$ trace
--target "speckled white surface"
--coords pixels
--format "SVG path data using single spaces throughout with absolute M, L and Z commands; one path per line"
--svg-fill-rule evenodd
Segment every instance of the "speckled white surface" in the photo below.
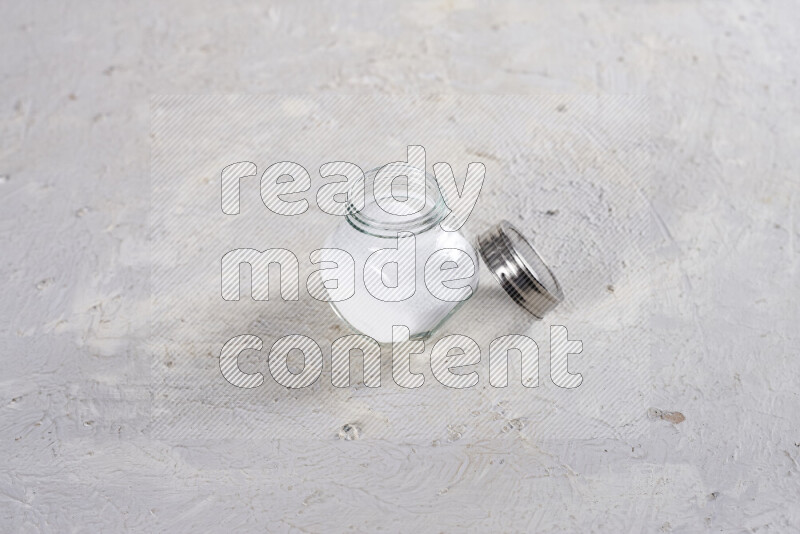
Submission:
M 278 433 L 298 440 L 328 440 L 343 424 L 359 425 L 365 438 L 426 446 L 439 442 L 450 427 L 473 441 L 496 438 L 513 419 L 521 423 L 516 431 L 526 439 L 581 439 L 640 436 L 648 430 L 646 402 L 650 394 L 649 322 L 651 278 L 660 274 L 653 266 L 650 235 L 648 106 L 645 96 L 493 95 L 377 96 L 366 95 L 203 97 L 177 95 L 152 99 L 151 326 L 147 344 L 139 348 L 153 354 L 151 373 L 153 423 L 150 436 L 177 442 L 208 437 L 266 440 Z M 404 390 L 396 385 L 388 346 L 383 351 L 383 383 L 380 389 L 331 387 L 330 366 L 324 364 L 321 378 L 302 391 L 284 389 L 268 375 L 263 388 L 241 391 L 220 377 L 220 347 L 234 336 L 257 335 L 265 347 L 239 356 L 245 372 L 267 372 L 266 359 L 276 338 L 295 333 L 317 342 L 325 359 L 335 339 L 353 332 L 325 304 L 310 297 L 304 284 L 316 269 L 308 258 L 341 219 L 319 210 L 315 198 L 324 180 L 315 172 L 332 155 L 357 161 L 367 169 L 406 156 L 408 139 L 425 147 L 429 170 L 435 161 L 448 161 L 460 175 L 470 161 L 482 161 L 487 174 L 473 213 L 460 232 L 471 238 L 502 219 L 510 219 L 537 244 L 567 291 L 564 303 L 538 322 L 506 296 L 487 268 L 479 267 L 480 289 L 426 344 L 426 352 L 411 357 L 411 370 L 424 376 L 420 390 Z M 311 171 L 308 211 L 290 217 L 268 211 L 260 198 L 258 172 L 240 181 L 240 214 L 227 216 L 220 210 L 220 169 L 244 157 L 263 171 L 277 158 L 301 163 Z M 220 295 L 220 257 L 237 247 L 284 248 L 297 256 L 301 288 L 296 301 L 284 301 L 273 291 L 269 301 L 250 298 L 251 269 L 242 269 L 241 300 L 224 302 Z M 482 348 L 481 364 L 471 369 L 484 377 L 475 388 L 457 391 L 442 387 L 431 374 L 431 347 L 446 334 L 466 334 Z M 511 367 L 512 388 L 492 388 L 488 378 L 490 342 L 506 334 L 523 334 L 539 343 L 539 388 L 522 388 L 515 362 Z M 571 358 L 570 369 L 587 377 L 578 391 L 558 388 L 551 376 L 550 326 L 566 325 L 571 339 L 586 340 L 586 350 Z M 360 252 L 352 242 L 341 244 L 363 269 Z M 416 256 L 424 255 L 418 239 Z
M 73 3 L 56 1 L 7 3 L 3 6 L 0 71 L 0 188 L 4 299 L 0 312 L 4 371 L 0 380 L 0 529 L 8 532 L 262 530 L 306 532 L 333 531 L 663 531 L 788 532 L 800 529 L 800 455 L 798 331 L 798 152 L 800 114 L 797 103 L 799 9 L 793 2 L 578 2 L 541 5 L 434 2 L 364 5 L 219 2 Z M 299 441 L 277 434 L 272 441 L 167 443 L 150 438 L 149 359 L 138 350 L 147 335 L 150 94 L 255 92 L 316 93 L 331 91 L 369 93 L 457 92 L 482 93 L 648 93 L 652 111 L 654 193 L 651 204 L 656 230 L 657 296 L 652 324 L 653 356 L 652 408 L 684 415 L 654 413 L 642 439 L 539 442 L 510 431 L 491 439 L 473 439 L 459 428 L 443 429 L 441 439 L 461 438 L 436 447 L 374 440 L 364 431 L 354 440 Z

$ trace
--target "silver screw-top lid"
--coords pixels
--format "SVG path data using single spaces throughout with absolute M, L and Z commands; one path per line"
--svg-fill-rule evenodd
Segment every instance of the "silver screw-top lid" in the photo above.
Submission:
M 542 318 L 546 313 L 556 307 L 564 298 L 562 290 L 554 275 L 528 240 L 508 221 L 503 220 L 479 236 L 477 240 L 477 247 L 486 265 L 505 291 L 515 302 L 538 318 Z

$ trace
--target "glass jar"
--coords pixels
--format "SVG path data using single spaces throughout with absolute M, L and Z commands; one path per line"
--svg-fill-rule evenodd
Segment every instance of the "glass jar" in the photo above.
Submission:
M 392 326 L 403 325 L 409 329 L 411 339 L 427 338 L 478 290 L 479 264 L 477 250 L 460 231 L 446 231 L 439 225 L 449 213 L 435 178 L 421 169 L 402 163 L 393 163 L 389 177 L 408 176 L 405 200 L 393 206 L 415 205 L 419 208 L 385 210 L 385 201 L 399 201 L 392 189 L 383 184 L 376 187 L 376 177 L 382 181 L 381 168 L 365 173 L 362 196 L 353 193 L 361 184 L 349 191 L 344 219 L 329 236 L 320 257 L 323 262 L 341 262 L 332 251 L 344 251 L 353 259 L 355 270 L 354 290 L 349 298 L 329 301 L 335 313 L 353 329 L 383 343 L 392 343 Z M 506 220 L 481 233 L 476 242 L 477 248 L 490 271 L 509 297 L 533 315 L 540 318 L 564 299 L 561 288 L 553 274 L 526 238 Z M 318 270 L 324 285 L 333 280 L 333 269 Z
M 338 316 L 352 328 L 382 343 L 392 342 L 392 325 L 403 325 L 409 328 L 411 338 L 423 338 L 428 336 L 477 291 L 479 274 L 477 253 L 470 243 L 459 231 L 447 232 L 439 225 L 449 212 L 434 177 L 415 167 L 394 163 L 393 174 L 409 176 L 404 204 L 419 204 L 422 208 L 412 213 L 390 213 L 380 206 L 383 200 L 397 201 L 397 196 L 389 200 L 376 191 L 375 179 L 381 169 L 375 169 L 365 174 L 363 207 L 359 204 L 357 195 L 349 195 L 344 219 L 327 239 L 325 248 L 345 251 L 353 258 L 355 265 L 355 285 L 353 297 L 330 303 Z M 447 284 L 452 291 L 430 291 L 429 287 L 447 264 L 457 264 L 459 281 Z M 322 261 L 332 261 L 333 257 L 323 252 Z M 386 262 L 375 256 L 383 251 Z M 322 281 L 326 282 L 326 270 L 321 270 Z M 424 183 L 424 189 L 413 185 Z

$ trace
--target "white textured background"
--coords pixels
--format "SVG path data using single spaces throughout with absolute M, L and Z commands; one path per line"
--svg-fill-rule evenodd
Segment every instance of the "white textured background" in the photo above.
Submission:
M 179 2 L 4 2 L 0 19 L 0 183 L 3 298 L 1 313 L 3 373 L 0 377 L 0 530 L 12 532 L 265 530 L 307 532 L 346 530 L 365 531 L 659 531 L 790 532 L 800 530 L 800 422 L 798 342 L 798 172 L 800 139 L 797 80 L 800 9 L 795 2 L 599 2 L 507 3 L 500 7 L 454 2 L 343 4 Z M 210 92 L 509 93 L 648 93 L 652 111 L 654 193 L 651 208 L 657 225 L 652 408 L 684 414 L 650 418 L 647 436 L 634 440 L 537 442 L 511 430 L 491 439 L 473 439 L 459 428 L 442 428 L 441 446 L 424 447 L 369 439 L 339 440 L 333 427 L 329 441 L 294 441 L 286 434 L 248 443 L 200 442 L 176 446 L 150 439 L 149 359 L 139 350 L 147 333 L 149 168 L 149 95 Z
M 537 440 L 639 437 L 648 430 L 651 282 L 663 269 L 652 264 L 648 100 L 643 96 L 495 95 L 377 96 L 363 95 L 303 95 L 205 96 L 159 96 L 152 100 L 151 205 L 151 328 L 143 350 L 152 354 L 151 387 L 153 422 L 149 436 L 170 441 L 214 437 L 267 440 L 277 433 L 297 440 L 329 440 L 344 423 L 359 427 L 364 438 L 428 446 L 452 434 L 476 440 L 496 438 L 510 424 L 524 439 Z M 406 157 L 408 141 L 425 147 L 428 171 L 436 161 L 447 161 L 462 180 L 469 161 L 482 161 L 487 173 L 474 210 L 460 232 L 470 238 L 507 218 L 534 241 L 565 288 L 566 300 L 539 322 L 509 299 L 486 267 L 478 269 L 481 280 L 478 292 L 426 343 L 426 352 L 411 357 L 411 369 L 426 376 L 419 390 L 403 390 L 392 380 L 391 347 L 384 348 L 382 388 L 331 387 L 331 366 L 326 364 L 320 379 L 302 391 L 284 389 L 271 378 L 266 361 L 274 340 L 293 333 L 310 337 L 328 357 L 333 340 L 353 332 L 329 308 L 309 295 L 305 283 L 315 270 L 308 257 L 342 220 L 318 208 L 315 193 L 325 181 L 316 170 L 332 157 L 358 162 L 366 170 Z M 269 211 L 261 200 L 258 173 L 240 180 L 240 213 L 228 216 L 220 210 L 221 168 L 249 157 L 263 174 L 272 162 L 286 160 L 301 163 L 311 175 L 305 213 L 286 217 Z M 242 268 L 239 301 L 224 301 L 219 293 L 222 255 L 239 247 L 288 249 L 298 258 L 301 287 L 297 301 L 279 299 L 274 269 L 269 301 L 253 301 L 249 290 L 261 277 Z M 447 334 L 467 335 L 483 348 L 477 387 L 456 391 L 440 385 L 431 373 L 431 346 Z M 520 382 L 518 357 L 514 355 L 509 388 L 491 388 L 488 374 L 490 341 L 508 334 L 526 334 L 540 346 L 538 388 L 525 389 Z M 244 334 L 260 336 L 265 347 L 239 357 L 243 371 L 267 373 L 267 383 L 255 390 L 239 390 L 222 378 L 219 353 L 226 340 Z M 572 357 L 568 368 L 586 377 L 578 390 L 559 389 L 551 378 L 550 325 L 566 325 L 571 339 L 586 340 L 586 351 Z M 361 381 L 360 358 L 354 358 L 353 380 Z M 360 255 L 348 242 L 339 244 L 356 258 Z M 418 243 L 417 255 L 429 255 Z

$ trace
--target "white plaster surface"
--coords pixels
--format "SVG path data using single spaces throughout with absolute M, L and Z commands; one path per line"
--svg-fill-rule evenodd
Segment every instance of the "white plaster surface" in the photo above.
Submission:
M 139 349 L 153 354 L 150 436 L 177 441 L 214 437 L 265 439 L 276 433 L 290 435 L 294 441 L 326 439 L 345 422 L 359 425 L 367 438 L 428 446 L 451 434 L 476 440 L 496 438 L 515 419 L 517 432 L 527 440 L 640 436 L 648 427 L 650 274 L 654 272 L 650 235 L 648 106 L 643 96 L 495 95 L 378 96 L 363 95 L 175 96 L 154 97 L 152 104 L 151 304 L 148 343 Z M 435 161 L 447 161 L 462 178 L 469 161 L 483 162 L 487 174 L 472 215 L 460 231 L 470 237 L 502 219 L 510 219 L 536 242 L 566 289 L 565 302 L 539 322 L 515 305 L 485 268 L 479 268 L 480 286 L 475 295 L 426 343 L 427 352 L 412 356 L 411 369 L 428 375 L 420 390 L 403 390 L 394 383 L 389 346 L 384 350 L 383 381 L 379 389 L 333 389 L 328 370 L 304 391 L 288 390 L 270 379 L 258 390 L 239 391 L 220 377 L 219 353 L 225 341 L 244 334 L 261 336 L 263 349 L 238 357 L 244 371 L 265 373 L 273 341 L 288 334 L 303 334 L 318 344 L 326 356 L 335 339 L 351 333 L 326 304 L 309 297 L 305 285 L 316 269 L 308 259 L 341 220 L 318 209 L 316 191 L 324 180 L 316 172 L 330 156 L 355 161 L 368 168 L 407 157 L 408 141 L 425 147 L 429 170 Z M 220 169 L 247 157 L 264 172 L 277 159 L 299 162 L 311 172 L 308 211 L 283 217 L 266 209 L 261 199 L 258 171 L 239 181 L 240 214 L 226 215 L 220 210 Z M 220 297 L 220 257 L 239 247 L 288 249 L 298 258 L 301 285 L 297 301 L 285 301 L 278 296 L 275 268 L 270 278 L 271 299 L 257 301 L 250 298 L 250 280 L 264 279 L 245 268 L 239 282 L 242 299 L 225 301 Z M 475 388 L 448 391 L 431 376 L 431 346 L 446 334 L 466 334 L 484 349 L 480 365 L 471 369 L 484 377 Z M 490 342 L 506 334 L 525 334 L 539 343 L 538 388 L 523 389 L 514 359 L 511 388 L 493 388 L 488 375 Z M 572 359 L 572 368 L 588 378 L 577 391 L 565 391 L 551 380 L 550 325 L 567 325 L 574 339 L 586 340 L 586 352 Z M 366 243 L 352 240 L 336 243 L 356 259 L 354 279 L 363 274 Z M 427 256 L 420 242 L 433 233 L 419 235 L 415 255 L 423 265 Z M 414 318 L 406 316 L 389 323 L 410 326 Z M 395 246 L 394 241 L 382 239 L 381 247 Z M 418 283 L 416 293 L 428 291 Z
M 576 2 L 483 4 L 454 2 L 355 3 L 85 2 L 4 2 L 0 24 L 0 183 L 3 303 L 0 309 L 3 372 L 0 381 L 0 529 L 5 532 L 218 531 L 242 530 L 304 532 L 352 531 L 733 532 L 792 532 L 800 530 L 800 414 L 798 342 L 798 178 L 800 131 L 797 89 L 800 10 L 794 2 Z M 141 348 L 148 335 L 150 95 L 161 93 L 646 93 L 650 98 L 655 237 L 651 408 L 647 431 L 637 439 L 533 440 L 513 427 L 490 438 L 460 421 L 449 421 L 428 444 L 370 437 L 369 428 L 319 428 L 323 440 L 295 439 L 279 430 L 262 440 L 167 442 L 152 437 L 150 361 Z

